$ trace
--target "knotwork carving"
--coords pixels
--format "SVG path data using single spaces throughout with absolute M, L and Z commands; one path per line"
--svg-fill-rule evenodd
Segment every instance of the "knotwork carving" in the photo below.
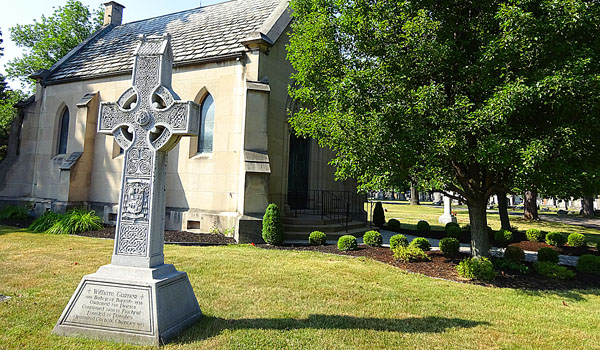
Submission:
M 143 175 L 149 175 L 153 156 L 151 151 L 147 148 L 140 148 L 134 147 L 127 152 L 127 158 L 126 167 L 128 175 L 132 175 L 138 173 L 138 172 Z
M 145 256 L 147 252 L 148 226 L 141 224 L 121 224 L 118 236 L 117 254 L 126 255 L 130 255 Z

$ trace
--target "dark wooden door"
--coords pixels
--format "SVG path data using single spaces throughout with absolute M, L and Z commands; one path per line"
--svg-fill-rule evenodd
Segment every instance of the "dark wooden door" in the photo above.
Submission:
M 310 156 L 310 140 L 304 138 L 291 135 L 290 140 L 289 168 L 288 177 L 288 203 L 291 209 L 303 209 L 308 207 L 309 172 Z

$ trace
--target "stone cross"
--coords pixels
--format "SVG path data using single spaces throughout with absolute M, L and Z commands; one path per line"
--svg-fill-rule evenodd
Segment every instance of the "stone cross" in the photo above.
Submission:
M 132 77 L 132 86 L 122 94 L 116 103 L 102 102 L 100 106 L 98 129 L 99 133 L 114 135 L 116 141 L 124 150 L 124 158 L 119 206 L 112 264 L 117 265 L 141 267 L 155 267 L 163 264 L 165 193 L 165 185 L 167 152 L 173 148 L 183 135 L 197 135 L 199 130 L 200 106 L 193 102 L 180 101 L 175 93 L 171 89 L 171 82 L 173 58 L 169 34 L 161 36 L 140 36 L 140 42 L 134 53 L 134 65 Z

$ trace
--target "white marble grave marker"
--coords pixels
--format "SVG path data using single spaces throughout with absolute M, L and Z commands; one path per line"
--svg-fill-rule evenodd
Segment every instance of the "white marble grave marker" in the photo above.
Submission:
M 178 271 L 171 264 L 164 264 L 163 246 L 164 241 L 165 185 L 167 152 L 176 145 L 182 135 L 198 135 L 200 106 L 193 102 L 179 101 L 177 96 L 171 89 L 171 82 L 173 58 L 169 34 L 163 36 L 147 37 L 142 36 L 134 54 L 135 60 L 132 77 L 132 87 L 123 93 L 116 103 L 102 102 L 100 106 L 98 132 L 114 135 L 116 141 L 125 150 L 119 207 L 114 248 L 111 264 L 102 267 L 94 274 L 84 276 L 60 318 L 53 332 L 60 335 L 81 336 L 135 343 L 157 345 L 169 339 L 199 319 L 202 315 L 186 273 Z
M 439 217 L 438 221 L 443 224 L 448 224 L 446 223 L 452 222 L 456 223 L 457 222 L 457 218 L 453 215 L 451 210 L 452 208 L 452 199 L 444 194 L 443 198 L 444 204 L 444 214 Z

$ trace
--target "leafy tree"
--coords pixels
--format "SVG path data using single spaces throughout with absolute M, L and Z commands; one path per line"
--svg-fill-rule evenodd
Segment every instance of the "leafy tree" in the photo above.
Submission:
M 15 115 L 16 110 L 13 106 L 23 98 L 23 94 L 19 91 L 13 91 L 9 89 L 4 76 L 0 74 L 0 160 L 3 160 L 6 156 L 10 127 Z M 0 46 L 0 57 L 2 57 L 4 48 Z M 0 43 L 2 45 L 3 39 L 1 39 L 2 33 L 0 29 Z
M 486 206 L 489 195 L 514 185 L 522 168 L 539 169 L 570 150 L 570 146 L 600 134 L 600 5 L 597 1 L 519 0 L 510 1 L 488 0 L 459 2 L 446 0 L 421 0 L 409 1 L 387 0 L 292 0 L 294 23 L 287 54 L 296 71 L 290 93 L 303 106 L 289 118 L 296 132 L 313 137 L 336 152 L 335 166 L 339 177 L 355 177 L 364 184 L 385 174 L 403 178 L 415 175 L 423 189 L 452 191 L 468 205 L 472 236 L 471 243 L 472 255 L 489 255 L 489 240 L 487 234 Z
M 103 10 L 96 10 L 92 11 L 77 0 L 68 0 L 64 7 L 55 8 L 54 13 L 48 17 L 42 15 L 40 20 L 34 20 L 33 24 L 20 25 L 10 28 L 11 38 L 17 46 L 25 48 L 27 52 L 22 57 L 16 58 L 9 62 L 6 67 L 7 73 L 10 78 L 21 80 L 23 88 L 32 88 L 34 83 L 28 80 L 28 76 L 42 69 L 48 69 L 72 49 L 78 45 L 95 31 L 100 28 L 103 23 Z

